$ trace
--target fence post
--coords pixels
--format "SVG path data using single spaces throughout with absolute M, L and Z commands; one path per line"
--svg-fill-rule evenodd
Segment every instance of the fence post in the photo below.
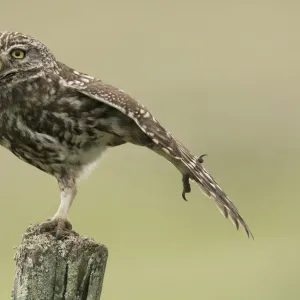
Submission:
M 100 298 L 108 254 L 108 250 L 104 245 L 97 243 L 91 238 L 81 236 L 74 232 L 64 240 L 57 241 L 54 236 L 49 233 L 40 233 L 38 223 L 28 228 L 23 236 L 22 241 L 15 256 L 16 266 L 14 284 L 12 294 L 12 300 L 99 300 Z

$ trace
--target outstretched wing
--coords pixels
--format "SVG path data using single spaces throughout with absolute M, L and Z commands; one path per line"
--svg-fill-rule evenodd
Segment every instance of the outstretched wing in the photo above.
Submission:
M 222 189 L 221 189 L 196 156 L 193 155 L 163 127 L 160 124 L 144 106 L 123 91 L 113 86 L 106 84 L 99 80 L 71 69 L 61 64 L 63 77 L 66 81 L 66 85 L 75 89 L 77 92 L 113 107 L 134 121 L 137 125 L 152 141 L 155 144 L 157 152 L 163 152 L 165 157 L 171 161 L 183 174 L 187 180 L 191 179 L 196 182 L 207 196 L 213 197 L 218 207 L 226 218 L 230 218 L 238 230 L 240 224 L 248 236 L 253 236 L 249 228 L 235 206 Z

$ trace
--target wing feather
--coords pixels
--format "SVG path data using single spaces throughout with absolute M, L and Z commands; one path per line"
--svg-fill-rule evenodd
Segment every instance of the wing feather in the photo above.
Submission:
M 189 150 L 173 137 L 152 115 L 144 106 L 123 91 L 113 86 L 106 84 L 99 80 L 73 70 L 66 72 L 69 77 L 63 76 L 66 87 L 73 88 L 79 93 L 86 96 L 106 104 L 116 109 L 133 120 L 137 125 L 153 142 L 157 146 L 155 151 L 162 154 L 176 166 L 184 175 L 187 174 L 189 178 L 197 182 L 197 183 L 206 195 L 214 198 L 217 206 L 225 217 L 229 217 L 238 230 L 240 223 L 249 237 L 253 236 L 249 228 L 239 213 L 235 206 L 199 161 L 197 157 L 191 154 Z M 62 70 L 67 67 L 61 64 Z

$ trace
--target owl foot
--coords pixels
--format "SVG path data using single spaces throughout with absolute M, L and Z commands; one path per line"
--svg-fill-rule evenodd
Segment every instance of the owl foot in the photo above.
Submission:
M 188 174 L 184 174 L 182 178 L 183 187 L 182 198 L 186 201 L 187 201 L 186 197 L 186 193 L 190 193 L 191 191 L 190 181 L 189 183 L 190 176 Z M 203 163 L 204 161 L 203 157 L 207 156 L 207 154 L 203 154 L 201 155 L 200 155 L 197 161 L 200 163 Z
M 48 232 L 56 236 L 56 239 L 59 240 L 63 239 L 71 233 L 72 227 L 71 223 L 66 219 L 60 218 L 54 218 L 49 221 L 43 222 L 40 226 L 40 232 L 43 233 Z

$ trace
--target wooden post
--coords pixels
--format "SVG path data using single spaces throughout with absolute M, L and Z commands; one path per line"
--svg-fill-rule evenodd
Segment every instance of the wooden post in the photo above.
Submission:
M 37 224 L 28 228 L 23 236 L 21 245 L 19 247 L 15 256 L 16 266 L 14 285 L 12 293 L 12 300 L 100 300 L 102 286 L 108 254 L 107 248 L 103 245 L 97 243 L 90 238 L 80 236 L 74 232 L 63 241 L 57 241 L 55 237 L 48 233 L 39 234 L 39 225 Z

